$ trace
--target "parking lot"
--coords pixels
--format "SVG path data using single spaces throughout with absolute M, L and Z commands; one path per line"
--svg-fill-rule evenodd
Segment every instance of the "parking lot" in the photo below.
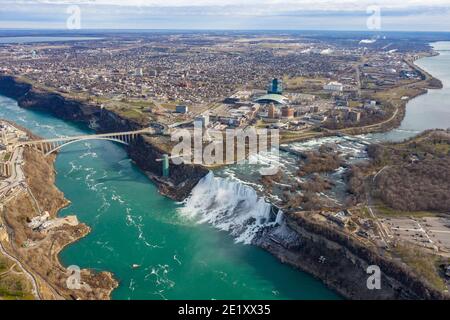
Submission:
M 412 242 L 418 245 L 437 250 L 446 255 L 450 255 L 450 218 L 434 217 L 416 218 L 402 217 L 400 218 L 388 218 L 383 220 L 383 222 L 387 227 L 393 237 L 396 237 L 406 241 Z

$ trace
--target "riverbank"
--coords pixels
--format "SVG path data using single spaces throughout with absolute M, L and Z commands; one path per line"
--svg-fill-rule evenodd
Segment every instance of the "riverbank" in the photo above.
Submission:
M 132 131 L 142 129 L 143 124 L 122 116 L 97 104 L 77 100 L 66 95 L 42 88 L 37 88 L 25 79 L 8 75 L 0 75 L 0 94 L 15 99 L 20 107 L 47 112 L 61 119 L 84 123 L 88 125 L 94 124 L 94 130 L 99 133 Z M 417 97 L 427 93 L 429 89 L 439 89 L 443 87 L 441 81 L 437 79 L 414 63 L 415 60 L 426 57 L 438 55 L 437 50 L 430 53 L 423 53 L 418 56 L 405 61 L 421 76 L 422 80 L 405 85 L 396 86 L 391 89 L 378 92 L 374 91 L 363 93 L 392 109 L 392 114 L 384 121 L 362 127 L 345 128 L 340 130 L 334 130 L 324 129 L 320 131 L 309 131 L 301 133 L 281 132 L 280 137 L 281 143 L 303 142 L 308 140 L 344 134 L 349 135 L 356 135 L 386 132 L 398 127 L 404 118 L 408 102 Z M 164 154 L 170 154 L 171 141 L 165 137 L 159 137 L 139 136 L 127 149 L 129 156 L 137 165 L 158 186 L 160 193 L 177 201 L 181 201 L 185 199 L 199 180 L 205 176 L 209 170 L 203 166 L 193 165 L 171 165 L 170 170 L 170 177 L 162 178 L 162 164 L 157 160 L 162 158 Z
M 378 101 L 383 105 L 389 106 L 393 111 L 389 118 L 379 123 L 372 124 L 362 127 L 356 127 L 346 128 L 339 130 L 329 130 L 325 129 L 318 132 L 308 132 L 296 134 L 281 134 L 281 143 L 303 142 L 311 139 L 315 139 L 344 134 L 353 136 L 367 134 L 382 133 L 390 131 L 400 126 L 406 114 L 406 107 L 409 102 L 425 94 L 431 89 L 442 89 L 443 85 L 441 81 L 417 65 L 415 61 L 428 57 L 438 56 L 440 52 L 434 51 L 430 53 L 423 53 L 409 60 L 405 59 L 405 62 L 421 76 L 421 80 L 413 83 L 393 87 L 392 89 L 380 91 L 373 90 L 364 94 L 373 99 Z
M 29 89 L 24 96 L 18 98 L 19 103 L 23 107 L 49 112 L 63 119 L 79 121 L 86 123 L 93 118 L 86 115 L 90 114 L 94 114 L 94 118 L 99 126 L 99 130 L 117 130 L 121 131 L 126 128 L 128 130 L 128 126 L 134 126 L 132 124 L 114 114 L 107 112 L 99 112 L 90 108 L 80 111 L 81 107 L 72 105 L 63 101 L 62 102 L 63 107 L 61 107 L 61 101 L 57 98 L 52 97 L 48 99 L 45 98 L 45 94 L 41 94 L 31 93 L 28 97 Z M 137 142 L 137 148 L 130 148 L 129 151 L 132 158 L 140 167 L 148 172 L 150 176 L 154 173 L 159 174 L 160 163 L 150 161 L 160 157 L 163 151 L 144 139 Z M 161 192 L 170 195 L 171 190 L 176 190 L 173 185 L 167 184 L 168 190 L 162 191 L 166 185 L 162 180 L 157 182 Z M 175 199 L 182 199 L 185 192 L 180 192 L 176 191 L 170 196 Z M 312 267 L 308 271 L 306 266 L 304 270 L 314 274 L 313 269 L 319 265 L 317 260 L 311 260 Z M 180 186 L 185 181 L 183 176 L 184 172 L 180 172 Z M 265 248 L 283 259 L 282 255 L 278 254 L 276 250 L 272 252 L 269 246 Z M 338 291 L 348 297 L 352 297 L 351 292 Z M 317 273 L 318 278 L 326 279 L 326 276 Z M 195 179 L 191 181 L 191 185 L 196 185 Z M 152 154 L 151 159 L 148 158 L 148 154 Z M 73 111 L 74 113 L 73 117 L 69 114 Z M 65 105 L 69 110 L 64 111 Z M 185 188 L 186 191 L 190 189 L 189 186 Z M 338 267 L 340 262 L 335 262 Z M 263 242 L 259 245 L 264 247 Z M 263 238 L 263 240 L 268 240 L 268 238 Z M 300 263 L 297 267 L 302 267 Z M 331 283 L 327 285 L 333 287 Z M 318 245 L 315 249 L 319 249 Z M 299 253 L 293 253 L 299 255 Z
M 90 229 L 87 225 L 79 223 L 76 217 L 70 216 L 63 218 L 57 217 L 60 210 L 70 204 L 63 194 L 55 187 L 55 171 L 53 167 L 55 156 L 44 157 L 39 151 L 26 147 L 23 151 L 23 171 L 25 179 L 24 186 L 12 191 L 3 203 L 2 216 L 6 232 L 5 237 L 2 237 L 2 247 L 11 256 L 16 258 L 30 275 L 36 292 L 36 298 L 49 300 L 62 299 L 78 299 L 101 300 L 110 299 L 111 292 L 117 287 L 118 283 L 109 272 L 95 272 L 85 269 L 80 270 L 80 287 L 69 288 L 67 282 L 71 272 L 60 263 L 59 254 L 65 247 L 78 241 L 89 234 Z M 29 224 L 45 216 L 48 227 L 32 228 Z M 27 129 L 16 127 L 21 130 L 26 132 L 30 137 L 34 137 Z
M 95 124 L 93 128 L 98 133 L 133 131 L 143 128 L 140 124 L 132 120 L 126 119 L 108 110 L 104 110 L 98 106 L 70 99 L 59 94 L 35 88 L 31 85 L 12 76 L 4 76 L 0 77 L 0 93 L 17 101 L 20 107 L 49 113 L 62 120 L 78 122 L 88 125 Z M 162 179 L 162 165 L 159 161 L 168 151 L 164 149 L 164 143 L 160 143 L 157 137 L 141 136 L 134 140 L 127 149 L 131 159 L 136 163 L 138 167 L 146 173 L 149 178 L 158 186 L 160 193 L 177 201 L 181 201 L 185 199 L 199 180 L 207 174 L 208 170 L 201 166 L 184 164 L 171 166 L 169 178 Z
M 293 212 L 285 215 L 285 221 L 288 227 L 301 237 L 300 244 L 290 247 L 273 240 L 273 232 L 269 229 L 257 240 L 257 244 L 264 248 L 276 256 L 283 262 L 309 273 L 320 279 L 329 287 L 348 299 L 362 299 L 375 300 L 386 299 L 390 300 L 407 299 L 419 300 L 428 299 L 449 299 L 449 295 L 437 290 L 426 281 L 401 262 L 382 252 L 376 247 L 368 246 L 354 239 L 347 234 L 330 227 L 325 224 L 314 219 L 314 212 Z M 369 290 L 367 286 L 368 273 L 367 268 L 374 265 L 381 267 L 381 290 Z
M 280 263 L 278 259 L 265 250 L 253 246 L 236 243 L 235 238 L 227 232 L 221 232 L 206 224 L 199 224 L 197 219 L 188 219 L 179 212 L 186 206 L 159 194 L 157 188 L 131 160 L 123 147 L 112 142 L 94 140 L 66 146 L 56 159 L 56 185 L 71 202 L 70 206 L 63 209 L 59 214 L 64 217 L 76 214 L 79 221 L 84 223 L 92 229 L 88 236 L 67 247 L 60 255 L 61 261 L 65 266 L 75 265 L 96 271 L 109 270 L 121 284 L 112 294 L 112 299 L 127 300 L 170 299 L 278 299 L 286 300 L 321 299 L 339 299 L 337 295 L 312 276 Z M 76 136 L 92 133 L 85 125 L 61 120 L 46 113 L 20 108 L 14 100 L 0 96 L 0 117 L 11 120 L 45 138 L 51 138 L 59 135 Z M 236 198 L 225 196 L 224 201 Z M 137 269 L 130 267 L 135 264 L 141 266 Z M 244 201 L 249 199 L 242 194 Z
M 341 233 L 337 230 L 328 228 L 323 222 L 316 221 L 311 217 L 309 212 L 285 212 L 286 225 L 304 240 L 297 246 L 287 246 L 277 236 L 277 231 L 268 229 L 257 241 L 259 245 L 265 248 L 284 262 L 316 276 L 334 290 L 349 299 L 449 299 L 448 294 L 443 292 L 441 286 L 436 286 L 435 276 L 431 277 L 424 276 L 429 270 L 434 269 L 434 258 L 425 254 L 421 257 L 409 256 L 399 258 L 401 248 L 394 245 L 392 252 L 383 250 L 383 246 L 369 246 L 364 241 L 358 242 L 352 240 L 353 233 Z M 422 68 L 414 64 L 414 68 L 421 74 L 424 80 L 402 88 L 395 88 L 383 97 L 392 99 L 398 106 L 398 112 L 381 132 L 389 132 L 398 127 L 405 117 L 407 104 L 418 98 L 423 98 L 428 93 L 428 89 L 442 89 L 444 84 Z M 381 290 L 368 290 L 366 284 L 368 276 L 366 270 L 369 265 L 377 265 L 381 267 L 383 284 Z M 368 133 L 362 131 L 349 129 L 348 134 L 357 134 Z M 320 133 L 322 137 L 333 135 L 333 132 Z M 422 109 L 425 114 L 428 110 L 429 105 L 424 105 Z M 305 141 L 315 137 L 311 135 L 301 139 Z M 436 52 L 429 56 L 438 56 L 440 53 Z M 426 123 L 430 128 L 434 128 L 432 123 Z M 408 261 L 408 265 L 402 263 L 404 258 Z M 317 214 L 318 218 L 323 218 L 322 214 Z

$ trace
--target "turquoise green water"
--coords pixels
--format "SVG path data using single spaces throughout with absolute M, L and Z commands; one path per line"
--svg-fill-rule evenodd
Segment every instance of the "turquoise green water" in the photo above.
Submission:
M 250 190 L 216 179 L 211 187 L 207 185 L 200 189 L 205 195 L 205 206 L 201 207 L 201 195 L 197 195 L 197 201 L 193 201 L 188 209 L 196 209 L 195 205 L 200 206 L 207 221 L 226 232 L 215 229 L 208 224 L 199 224 L 181 215 L 179 209 L 186 206 L 174 202 L 159 195 L 156 189 L 142 173 L 131 163 L 122 147 L 108 141 L 74 144 L 63 149 L 56 160 L 57 185 L 71 202 L 71 206 L 61 211 L 63 215 L 76 214 L 80 220 L 92 227 L 92 231 L 87 237 L 65 249 L 60 256 L 66 265 L 78 265 L 83 268 L 111 271 L 120 282 L 119 288 L 113 292 L 113 298 L 118 299 L 333 299 L 340 298 L 310 276 L 282 264 L 268 253 L 256 247 L 236 243 L 229 233 L 246 234 L 239 229 L 239 216 L 249 212 L 253 214 L 266 210 L 265 206 L 254 198 Z M 441 56 L 419 60 L 419 64 L 444 82 L 444 90 L 431 90 L 429 94 L 417 98 L 409 102 L 405 118 L 401 127 L 390 132 L 367 137 L 378 139 L 400 140 L 425 129 L 450 127 L 450 52 L 443 51 Z M 11 120 L 44 137 L 85 134 L 89 129 L 59 120 L 48 115 L 18 108 L 16 101 L 0 96 L 0 117 Z M 244 198 L 249 198 L 250 209 L 244 206 L 233 212 L 227 205 L 240 206 Z M 449 49 L 449 42 L 436 45 L 438 49 Z M 211 190 L 216 190 L 216 199 L 206 199 Z M 142 265 L 139 269 L 131 269 L 132 264 Z
M 339 298 L 318 281 L 306 274 L 282 264 L 267 252 L 253 246 L 236 244 L 230 234 L 212 228 L 207 224 L 200 225 L 180 215 L 178 210 L 182 205 L 160 196 L 156 189 L 142 173 L 131 163 L 122 147 L 109 142 L 99 141 L 71 145 L 63 149 L 56 160 L 57 185 L 71 202 L 71 206 L 61 211 L 62 215 L 75 214 L 92 228 L 92 232 L 85 238 L 65 249 L 61 255 L 63 263 L 88 268 L 111 271 L 120 282 L 119 288 L 113 292 L 113 299 L 334 299 Z M 18 108 L 16 101 L 0 96 L 0 117 L 11 120 L 44 137 L 84 134 L 90 130 L 43 114 Z M 131 269 L 132 264 L 142 265 L 140 269 Z

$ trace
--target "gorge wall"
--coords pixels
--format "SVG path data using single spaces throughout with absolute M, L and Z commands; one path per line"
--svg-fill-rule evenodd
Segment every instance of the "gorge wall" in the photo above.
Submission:
M 14 77 L 2 75 L 0 79 L 0 94 L 15 99 L 20 107 L 46 112 L 64 120 L 80 122 L 88 124 L 94 120 L 97 125 L 95 129 L 99 133 L 132 131 L 142 128 L 139 124 L 128 119 L 123 118 L 116 114 L 99 106 L 66 98 L 59 94 L 40 90 L 27 83 L 22 82 Z M 190 165 L 170 165 L 170 177 L 162 180 L 162 164 L 155 159 L 162 159 L 164 152 L 144 136 L 139 136 L 127 149 L 130 157 L 147 175 L 158 187 L 161 193 L 175 200 L 180 201 L 186 198 L 194 186 L 207 174 L 208 170 L 200 166 Z
M 326 226 L 314 222 L 300 214 L 285 214 L 286 227 L 295 232 L 299 237 L 299 242 L 294 246 L 287 246 L 279 241 L 275 241 L 271 230 L 266 230 L 264 234 L 259 237 L 256 244 L 264 248 L 276 256 L 282 261 L 320 278 L 325 284 L 346 298 L 351 299 L 376 300 L 385 299 L 433 299 L 449 299 L 449 296 L 437 290 L 415 274 L 405 265 L 371 248 L 366 247 L 345 235 L 333 230 Z M 371 264 L 379 267 L 381 271 L 381 290 L 368 290 L 367 285 L 368 276 L 367 269 Z
M 392 261 L 378 253 L 365 248 L 342 235 L 295 215 L 286 215 L 286 227 L 295 232 L 299 239 L 298 243 L 278 241 L 269 229 L 259 234 L 253 243 L 269 251 L 281 260 L 313 275 L 346 298 L 355 299 L 449 299 L 397 263 Z M 93 120 L 97 123 L 99 132 L 131 131 L 142 128 L 138 124 L 97 106 L 68 99 L 58 94 L 40 91 L 9 76 L 0 76 L 0 94 L 16 99 L 21 107 L 48 112 L 60 119 L 89 123 Z M 165 153 L 147 137 L 141 136 L 128 147 L 129 156 L 159 187 L 160 192 L 178 201 L 184 200 L 198 183 L 208 172 L 204 167 L 191 165 L 171 166 L 169 179 L 161 179 L 162 170 L 161 163 L 157 161 Z M 382 271 L 382 290 L 368 290 L 366 284 L 368 276 L 366 270 L 369 265 L 379 265 Z M 325 263 L 320 262 L 321 256 L 326 257 Z

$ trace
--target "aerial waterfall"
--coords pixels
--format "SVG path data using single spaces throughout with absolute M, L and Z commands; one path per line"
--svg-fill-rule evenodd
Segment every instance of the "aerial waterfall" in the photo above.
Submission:
M 282 216 L 281 212 L 276 215 L 272 213 L 272 205 L 259 196 L 253 188 L 233 180 L 214 176 L 211 171 L 207 176 L 202 179 L 192 191 L 191 196 L 185 201 L 185 205 L 180 209 L 180 213 L 184 216 L 194 220 L 199 223 L 208 223 L 221 230 L 229 232 L 239 242 L 247 244 L 251 243 L 258 231 L 265 227 L 275 225 L 281 222 Z

